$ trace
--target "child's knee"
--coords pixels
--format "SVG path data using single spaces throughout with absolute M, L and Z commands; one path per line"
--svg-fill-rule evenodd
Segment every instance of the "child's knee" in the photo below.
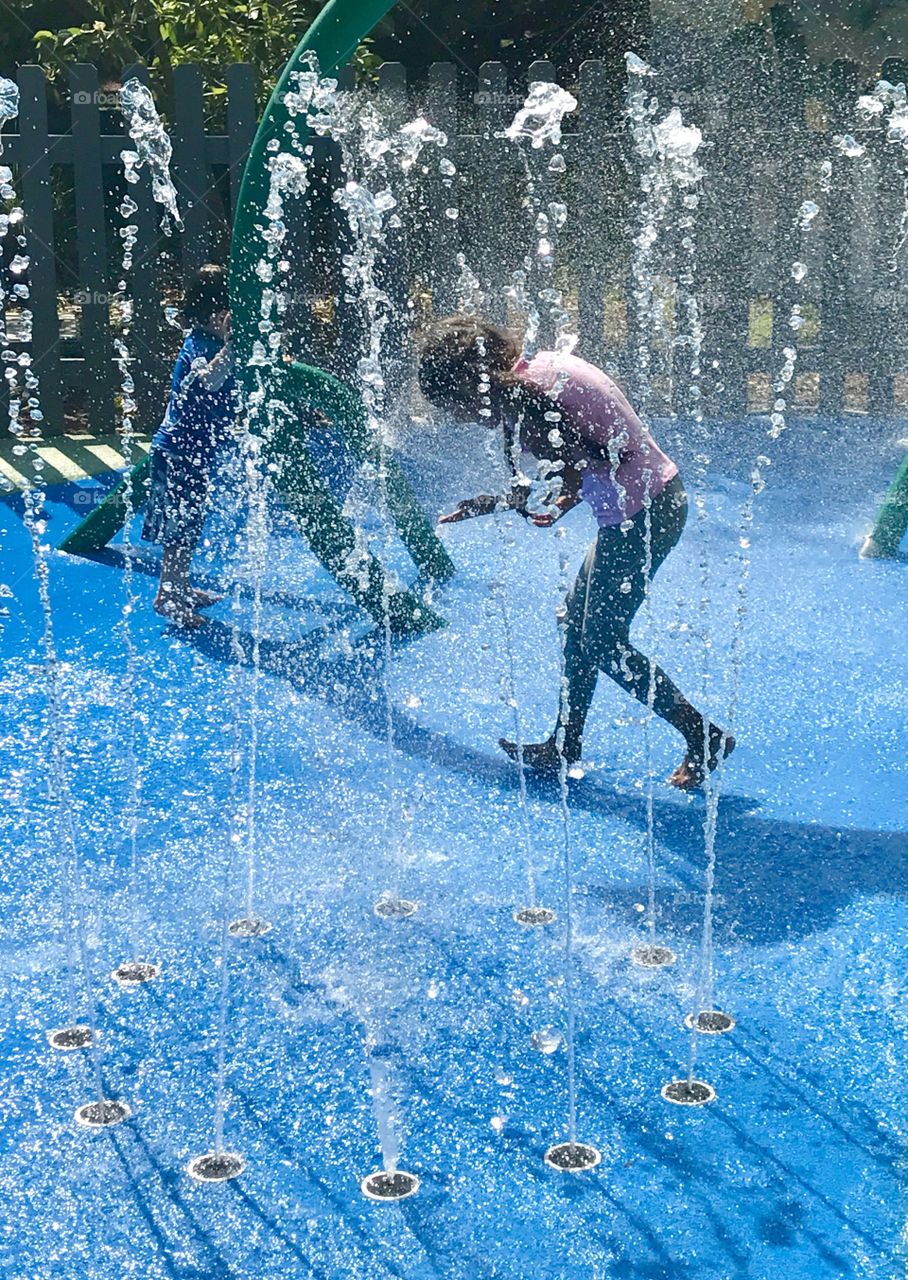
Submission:
M 627 684 L 633 683 L 635 676 L 628 663 L 632 650 L 627 635 L 616 634 L 608 638 L 607 642 L 597 645 L 596 661 L 601 670 L 618 683 Z

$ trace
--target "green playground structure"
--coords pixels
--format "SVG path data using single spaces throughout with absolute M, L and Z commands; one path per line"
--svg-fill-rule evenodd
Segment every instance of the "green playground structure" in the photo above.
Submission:
M 871 532 L 864 543 L 861 552 L 862 556 L 870 558 L 891 558 L 897 555 L 900 545 L 908 529 L 908 454 L 906 454 L 884 499 Z
M 369 433 L 364 403 L 354 390 L 328 372 L 297 362 L 260 366 L 248 365 L 258 333 L 264 285 L 255 270 L 265 248 L 258 224 L 269 192 L 269 141 L 283 141 L 289 116 L 283 100 L 296 71 L 307 69 L 307 54 L 315 53 L 322 76 L 329 76 L 346 63 L 356 48 L 393 5 L 392 0 L 329 0 L 305 35 L 284 70 L 263 115 L 246 164 L 233 227 L 230 264 L 230 289 L 233 339 L 238 373 L 247 393 L 262 388 L 267 402 L 279 404 L 279 419 L 265 445 L 277 489 L 322 564 L 373 619 L 383 622 L 386 615 L 395 634 L 428 632 L 444 625 L 444 620 L 410 591 L 391 590 L 380 561 L 357 548 L 354 530 L 311 457 L 306 441 L 314 411 L 334 425 L 357 460 L 378 462 L 378 447 Z M 390 514 L 411 557 L 423 576 L 441 582 L 451 577 L 455 567 L 395 460 L 385 457 L 385 490 Z M 128 488 L 137 509 L 147 494 L 149 465 L 147 457 L 92 511 L 60 545 L 62 551 L 86 555 L 103 548 L 123 525 Z

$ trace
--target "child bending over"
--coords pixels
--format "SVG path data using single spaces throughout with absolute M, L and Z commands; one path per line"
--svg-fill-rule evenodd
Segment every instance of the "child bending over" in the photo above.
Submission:
M 668 781 L 681 789 L 693 789 L 734 749 L 734 738 L 703 717 L 660 668 L 631 644 L 630 626 L 645 597 L 647 583 L 680 538 L 687 517 L 687 500 L 677 466 L 658 446 L 616 384 L 594 366 L 573 355 L 546 351 L 524 360 L 515 334 L 470 315 L 455 315 L 437 322 L 421 340 L 419 382 L 426 399 L 443 410 L 479 420 L 482 407 L 491 426 L 503 430 L 509 463 L 516 480 L 516 459 L 521 449 L 549 462 L 562 483 L 550 513 L 534 515 L 526 509 L 527 489 L 516 482 L 504 502 L 538 526 L 548 526 L 583 500 L 591 507 L 600 529 L 561 611 L 564 677 L 557 729 L 546 741 L 524 747 L 526 766 L 547 774 L 558 771 L 561 754 L 570 766 L 581 758 L 584 727 L 600 670 L 678 730 L 685 740 L 686 753 Z M 503 503 L 501 498 L 485 495 L 463 501 L 441 524 L 494 512 Z M 499 744 L 514 759 L 517 745 L 503 738 Z M 647 503 L 651 535 L 647 538 Z

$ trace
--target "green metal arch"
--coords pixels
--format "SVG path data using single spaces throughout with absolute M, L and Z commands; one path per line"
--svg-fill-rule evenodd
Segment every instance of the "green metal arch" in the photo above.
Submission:
M 864 556 L 876 558 L 893 558 L 897 556 L 900 545 L 908 529 L 908 454 L 906 454 L 888 490 L 877 516 L 871 533 L 865 542 L 862 552 Z
M 317 57 L 321 74 L 328 77 L 345 65 L 357 47 L 393 6 L 394 0 L 328 0 L 287 63 L 265 109 L 246 162 L 234 219 L 231 248 L 230 269 L 233 336 L 238 358 L 245 365 L 256 337 L 262 286 L 254 271 L 265 245 L 256 227 L 267 199 L 269 186 L 268 145 L 274 139 L 282 146 L 286 137 L 284 126 L 290 118 L 284 100 L 294 74 L 303 69 L 306 55 L 313 52 Z
M 362 402 L 352 389 L 326 372 L 298 363 L 264 370 L 266 398 L 277 399 L 289 410 L 268 446 L 278 489 L 304 530 L 314 552 L 350 595 L 376 619 L 384 618 L 384 570 L 372 556 L 367 559 L 367 572 L 353 575 L 347 567 L 354 544 L 354 531 L 308 455 L 303 421 L 308 410 L 316 409 L 335 423 L 352 452 L 363 461 L 373 455 Z M 394 4 L 392 0 L 329 0 L 305 35 L 284 70 L 263 115 L 245 167 L 233 229 L 230 265 L 231 315 L 238 370 L 251 391 L 261 370 L 247 366 L 258 331 L 263 285 L 255 271 L 265 246 L 257 224 L 269 195 L 268 142 L 283 141 L 289 114 L 283 102 L 294 72 L 304 69 L 304 56 L 314 52 L 322 75 L 329 75 L 345 64 L 356 48 Z M 441 582 L 453 575 L 454 566 L 394 459 L 387 459 L 387 502 L 403 541 L 421 572 Z M 388 596 L 392 626 L 398 633 L 430 630 L 443 625 L 443 620 L 407 591 Z

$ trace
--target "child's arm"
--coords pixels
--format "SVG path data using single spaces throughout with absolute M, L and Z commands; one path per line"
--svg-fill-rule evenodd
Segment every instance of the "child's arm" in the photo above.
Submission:
M 229 336 L 222 349 L 206 363 L 194 362 L 193 369 L 194 378 L 200 388 L 208 392 L 217 392 L 233 373 L 233 357 L 231 340 Z
M 438 518 L 438 524 L 456 523 L 468 519 L 494 512 L 500 500 L 492 495 L 480 495 L 474 498 L 462 500 L 453 511 Z
M 483 495 L 461 501 L 454 511 L 437 519 L 439 524 L 454 523 L 479 516 L 491 514 L 498 510 L 513 509 L 525 514 L 524 509 L 530 487 L 515 481 L 509 494 L 503 496 Z
M 191 384 L 200 390 L 211 393 L 219 391 L 227 380 L 233 375 L 234 370 L 230 318 L 229 312 L 225 312 L 218 324 L 218 335 L 225 341 L 222 349 L 207 362 L 200 358 L 193 361 L 190 370 Z M 190 379 L 187 378 L 187 390 L 189 389 Z

